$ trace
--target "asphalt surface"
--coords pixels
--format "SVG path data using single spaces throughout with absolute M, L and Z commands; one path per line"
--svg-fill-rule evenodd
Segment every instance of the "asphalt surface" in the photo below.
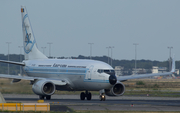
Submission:
M 85 101 L 80 100 L 80 99 L 79 95 L 53 95 L 51 100 L 47 100 L 43 101 L 46 103 L 50 103 L 51 105 L 51 111 L 66 111 L 70 112 L 73 110 L 77 111 L 82 110 L 87 110 L 89 111 L 94 110 L 113 111 L 180 111 L 180 98 L 160 97 L 145 97 L 147 96 L 142 97 L 126 96 L 114 97 L 110 97 L 106 96 L 106 101 L 100 101 L 98 95 L 94 95 L 92 96 L 92 100 L 88 101 L 89 100 L 83 100 Z M 36 95 L 32 95 L 12 94 L 3 94 L 4 98 L 5 98 L 6 102 L 12 102 L 31 103 L 36 103 L 38 99 L 38 96 Z

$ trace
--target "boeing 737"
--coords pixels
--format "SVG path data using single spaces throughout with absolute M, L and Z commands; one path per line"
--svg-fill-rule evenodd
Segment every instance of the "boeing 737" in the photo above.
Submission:
M 39 95 L 39 99 L 45 99 L 49 100 L 56 90 L 65 91 L 84 91 L 80 95 L 80 99 L 83 100 L 88 99 L 86 100 L 91 100 L 92 96 L 90 91 L 100 91 L 100 100 L 105 101 L 105 95 L 110 96 L 119 96 L 123 95 L 125 91 L 125 87 L 122 82 L 126 81 L 130 79 L 144 78 L 148 77 L 173 74 L 175 70 L 175 61 L 173 60 L 172 66 L 172 70 L 169 72 L 153 74 L 134 75 L 126 76 L 122 76 L 116 77 L 114 69 L 108 64 L 100 61 L 92 60 L 68 59 L 48 59 L 43 53 L 38 50 L 37 45 L 32 29 L 27 11 L 25 6 L 21 6 L 22 23 L 23 39 L 24 54 L 25 60 L 21 62 L 17 62 L 11 61 L 0 60 L 0 62 L 13 64 L 22 66 L 27 76 L 8 75 L 4 74 L 0 74 L 0 78 L 12 78 L 14 82 L 18 82 L 23 79 L 24 80 L 29 80 L 32 86 L 32 89 L 35 94 Z

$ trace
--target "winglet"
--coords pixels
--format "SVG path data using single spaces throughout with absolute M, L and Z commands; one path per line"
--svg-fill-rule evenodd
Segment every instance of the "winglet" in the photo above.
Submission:
M 175 70 L 175 61 L 173 56 L 172 63 L 172 67 L 171 72 L 173 72 L 174 74 Z

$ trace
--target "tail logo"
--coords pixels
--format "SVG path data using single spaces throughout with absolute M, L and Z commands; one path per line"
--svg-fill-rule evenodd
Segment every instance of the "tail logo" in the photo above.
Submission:
M 32 35 L 32 32 L 31 27 L 29 27 L 30 24 L 28 19 L 28 15 L 26 14 L 23 19 L 23 26 L 25 33 L 25 35 L 24 40 L 25 38 L 24 43 L 24 50 L 27 55 L 32 49 L 34 45 L 35 41 Z
M 31 37 L 31 33 L 28 34 L 27 32 L 25 39 L 26 46 L 30 43 L 32 43 L 32 41 L 30 41 Z

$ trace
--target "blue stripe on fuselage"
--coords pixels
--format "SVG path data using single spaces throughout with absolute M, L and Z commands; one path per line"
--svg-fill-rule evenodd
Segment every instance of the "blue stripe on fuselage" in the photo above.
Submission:
M 50 74 L 71 74 L 78 75 L 76 74 L 82 75 L 86 75 L 86 73 L 88 69 L 86 68 L 82 69 L 84 68 L 80 69 L 82 68 L 64 68 L 52 67 L 48 68 L 50 67 L 42 67 L 44 68 L 40 67 L 30 67 L 26 66 L 24 69 L 26 73 L 35 73 Z

